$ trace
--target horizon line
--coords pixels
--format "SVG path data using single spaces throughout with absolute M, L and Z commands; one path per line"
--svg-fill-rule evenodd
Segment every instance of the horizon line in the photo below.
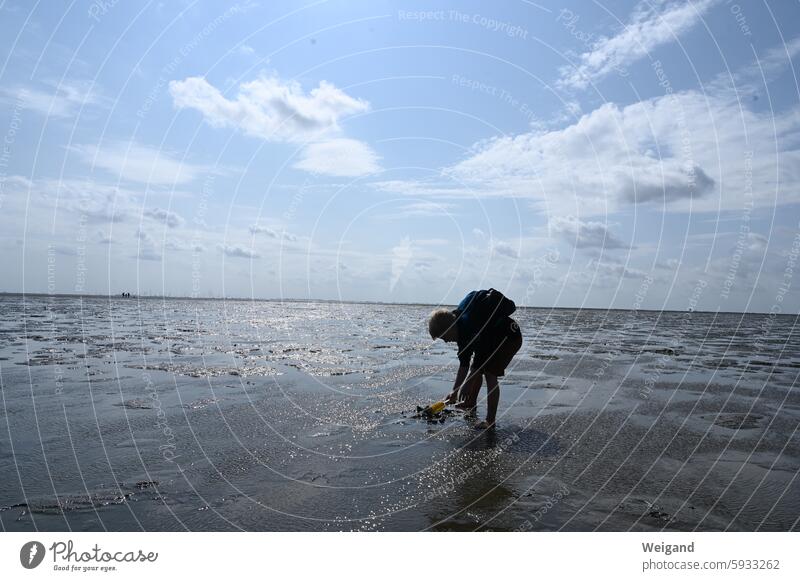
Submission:
M 310 298 L 267 298 L 245 297 L 203 297 L 141 294 L 124 297 L 118 294 L 76 293 L 61 293 L 0 291 L 0 296 L 22 296 L 64 298 L 145 299 L 150 300 L 156 299 L 171 300 L 225 301 L 296 302 L 310 302 L 412 306 L 450 306 L 445 303 L 410 302 L 395 302 L 364 300 Z M 633 309 L 602 307 L 554 307 L 523 305 L 517 305 L 517 309 L 562 310 L 629 311 L 636 311 L 652 313 L 683 313 L 722 314 L 765 315 L 795 317 L 800 316 L 800 312 L 796 313 L 773 313 L 761 311 L 718 311 L 696 310 L 652 309 L 639 308 Z

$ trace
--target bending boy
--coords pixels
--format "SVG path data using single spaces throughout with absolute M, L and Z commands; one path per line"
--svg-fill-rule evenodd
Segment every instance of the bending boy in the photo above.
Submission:
M 469 411 L 475 411 L 477 400 L 484 376 L 487 384 L 487 411 L 486 420 L 478 425 L 479 429 L 494 427 L 499 399 L 499 387 L 498 378 L 503 376 L 506 368 L 523 343 L 519 324 L 509 316 L 517 309 L 513 302 L 494 289 L 471 291 L 454 310 L 439 309 L 431 313 L 428 324 L 430 334 L 433 339 L 441 338 L 446 342 L 457 342 L 459 367 L 452 391 L 446 399 L 447 403 L 459 402 L 457 406 Z

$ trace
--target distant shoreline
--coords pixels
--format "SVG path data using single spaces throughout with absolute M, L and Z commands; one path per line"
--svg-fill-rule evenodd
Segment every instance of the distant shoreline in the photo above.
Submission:
M 0 292 L 0 297 L 35 297 L 101 299 L 138 300 L 174 300 L 250 302 L 321 303 L 335 303 L 398 306 L 425 306 L 432 307 L 455 306 L 443 304 L 425 303 L 412 303 L 331 299 L 285 298 L 220 297 L 163 296 L 159 295 L 133 295 L 129 297 L 124 297 L 119 294 L 108 295 L 102 294 L 36 293 Z M 518 305 L 517 309 L 571 311 L 587 311 L 630 312 L 634 309 L 605 308 L 593 307 L 562 307 L 522 306 Z M 712 311 L 694 310 L 693 313 L 708 314 L 771 315 L 767 312 L 755 311 Z M 640 308 L 636 311 L 650 313 L 679 313 L 688 312 L 667 309 L 661 310 Z M 779 313 L 772 316 L 789 317 L 799 317 L 800 313 Z

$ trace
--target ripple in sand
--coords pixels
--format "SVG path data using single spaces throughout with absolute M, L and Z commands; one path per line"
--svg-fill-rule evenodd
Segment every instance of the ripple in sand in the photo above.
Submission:
M 197 378 L 208 377 L 218 377 L 228 375 L 241 377 L 254 376 L 269 376 L 282 375 L 279 371 L 273 367 L 262 365 L 254 365 L 233 367 L 219 366 L 195 366 L 186 364 L 168 363 L 161 363 L 157 364 L 129 364 L 125 366 L 129 368 L 149 370 L 162 371 L 184 376 Z
M 212 404 L 219 402 L 222 398 L 213 397 L 209 398 L 204 398 L 193 401 L 184 405 L 184 408 L 194 410 L 202 409 Z
M 121 484 L 118 492 L 95 491 L 77 494 L 61 494 L 53 498 L 32 499 L 28 501 L 0 507 L 0 512 L 16 509 L 23 509 L 21 517 L 26 513 L 45 514 L 62 514 L 68 512 L 95 510 L 105 507 L 124 504 L 133 498 L 137 491 L 153 490 L 157 493 L 159 481 L 139 481 L 132 485 Z
M 121 403 L 112 404 L 119 407 L 124 407 L 128 409 L 153 409 L 153 404 L 151 399 L 145 399 L 136 398 L 128 400 Z
M 725 428 L 734 430 L 745 429 L 754 429 L 760 426 L 763 416 L 755 414 L 733 413 L 724 413 L 718 415 L 714 421 L 714 425 Z M 707 415 L 703 419 L 710 419 Z

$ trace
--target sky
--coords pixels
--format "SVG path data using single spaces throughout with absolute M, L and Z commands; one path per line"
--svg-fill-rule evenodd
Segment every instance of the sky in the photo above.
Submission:
M 0 2 L 0 292 L 320 299 L 455 304 L 471 289 L 494 287 L 524 306 L 797 313 L 800 308 L 800 88 L 795 67 L 800 49 L 800 6 L 797 2 L 715 0 L 430 2 L 348 1 L 284 2 L 60 2 Z

